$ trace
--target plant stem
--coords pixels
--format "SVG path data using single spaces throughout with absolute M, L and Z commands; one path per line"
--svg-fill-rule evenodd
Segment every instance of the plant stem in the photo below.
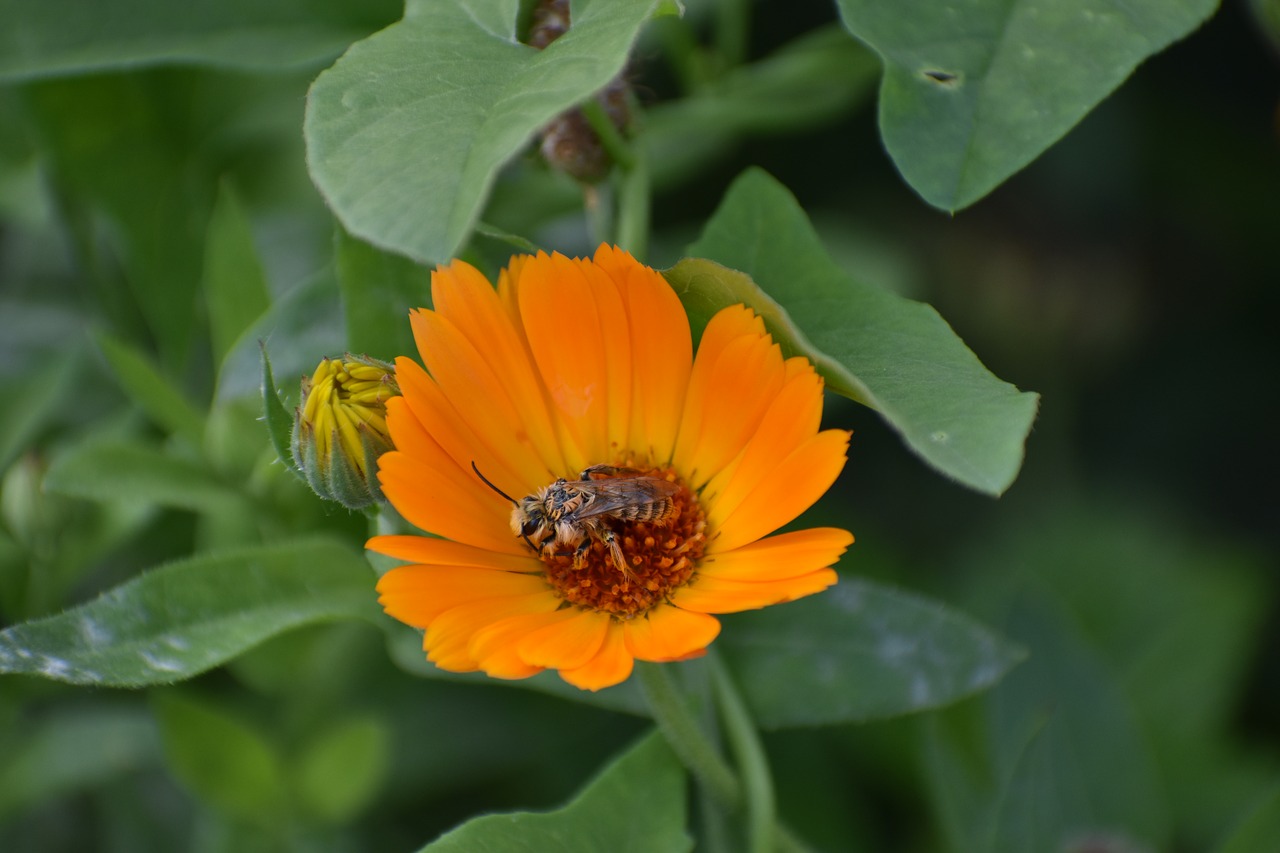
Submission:
M 616 233 L 618 245 L 643 262 L 648 242 L 650 219 L 650 182 L 647 161 L 642 152 L 637 150 L 632 167 L 622 171 L 618 199 L 618 216 Z
M 752 853 L 768 853 L 773 850 L 776 818 L 773 785 L 766 755 L 753 720 L 725 667 L 713 651 L 710 656 L 714 693 L 726 734 L 743 782 L 748 823 L 748 850 Z
M 658 726 L 676 755 L 685 766 L 706 788 L 714 798 L 730 810 L 738 809 L 742 802 L 743 793 L 741 785 L 731 769 L 699 726 L 672 680 L 666 664 L 639 662 L 636 669 L 642 689 Z

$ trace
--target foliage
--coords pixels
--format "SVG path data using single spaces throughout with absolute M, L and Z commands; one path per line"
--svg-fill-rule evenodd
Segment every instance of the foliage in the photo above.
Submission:
M 1212 0 L 915 3 L 575 0 L 570 31 L 541 51 L 530 46 L 533 2 L 474 0 L 159 3 L 155 0 L 0 0 L 0 521 L 0 850 L 284 850 L 782 849 L 1012 851 L 1272 849 L 1280 819 L 1275 623 L 1274 402 L 1277 207 L 1273 79 L 1280 17 L 1266 0 L 1219 12 Z M 665 272 L 698 336 L 715 309 L 745 301 L 787 353 L 808 356 L 827 383 L 827 423 L 855 430 L 847 474 L 801 522 L 847 527 L 858 535 L 832 591 L 798 602 L 728 617 L 708 659 L 644 667 L 620 686 L 584 693 L 548 673 L 514 683 L 440 671 L 422 657 L 420 635 L 379 613 L 373 586 L 385 563 L 359 553 L 367 535 L 401 529 L 391 510 L 357 515 L 316 498 L 289 465 L 288 439 L 301 376 L 327 355 L 412 356 L 407 310 L 430 304 L 430 266 L 461 256 L 492 277 L 512 253 L 544 249 L 580 255 L 613 241 Z M 578 183 L 538 153 L 547 124 L 578 107 L 611 169 L 598 183 Z M 618 78 L 630 120 L 615 127 L 600 93 Z

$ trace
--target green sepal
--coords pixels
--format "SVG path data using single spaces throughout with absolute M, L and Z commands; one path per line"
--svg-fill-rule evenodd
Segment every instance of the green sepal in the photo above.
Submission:
M 272 446 L 281 462 L 297 476 L 302 477 L 296 451 L 291 445 L 296 438 L 292 433 L 294 426 L 293 420 L 280 399 L 275 384 L 268 354 L 264 343 L 260 342 L 262 369 L 262 393 L 264 409 L 264 416 Z
M 335 430 L 331 436 L 331 450 L 328 464 L 323 472 L 326 482 L 329 499 L 337 501 L 347 508 L 353 510 L 363 509 L 374 502 L 367 480 L 360 470 L 348 456 L 339 442 L 339 433 Z
M 396 448 L 374 431 L 361 426 L 359 431 L 364 457 L 366 475 L 365 479 L 367 489 L 373 501 L 380 502 L 386 502 L 377 474 L 379 469 L 379 458 L 385 453 Z

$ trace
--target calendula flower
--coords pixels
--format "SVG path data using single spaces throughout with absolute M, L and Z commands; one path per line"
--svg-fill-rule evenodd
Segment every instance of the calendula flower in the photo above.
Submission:
M 847 531 L 820 527 L 767 537 L 816 502 L 845 465 L 849 433 L 819 429 L 823 383 L 806 358 L 785 359 L 758 316 L 742 305 L 723 309 L 707 324 L 695 357 L 684 307 L 665 279 L 621 250 L 602 246 L 591 261 L 544 254 L 514 257 L 495 289 L 478 270 L 460 261 L 436 270 L 432 283 L 433 310 L 416 310 L 410 320 L 425 368 L 405 357 L 395 364 L 403 396 L 388 401 L 388 424 L 397 450 L 380 458 L 384 494 L 408 521 L 440 538 L 393 534 L 370 539 L 369 549 L 412 563 L 392 569 L 378 583 L 381 604 L 392 617 L 424 630 L 424 650 L 437 667 L 515 679 L 553 668 L 569 683 L 593 691 L 627 679 L 636 660 L 673 661 L 701 655 L 720 631 L 719 614 L 763 607 L 816 593 L 837 581 L 832 566 L 853 540 Z
M 316 493 L 324 498 L 338 501 L 349 508 L 359 509 L 383 498 L 376 476 L 378 457 L 393 447 L 387 426 L 386 402 L 400 393 L 393 365 L 365 356 L 348 354 L 343 359 L 327 358 L 322 360 L 311 376 L 301 379 L 301 406 L 296 410 L 291 445 L 294 461 Z

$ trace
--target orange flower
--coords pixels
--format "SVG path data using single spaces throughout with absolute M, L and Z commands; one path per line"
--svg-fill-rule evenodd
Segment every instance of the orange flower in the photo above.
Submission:
M 433 309 L 413 312 L 411 322 L 425 369 L 406 357 L 395 364 L 402 395 L 386 404 L 395 450 L 381 457 L 379 476 L 387 498 L 409 522 L 442 538 L 408 535 L 374 536 L 368 548 L 412 563 L 392 569 L 378 583 L 381 604 L 391 616 L 425 631 L 424 650 L 436 666 L 453 671 L 481 670 L 498 678 L 522 678 L 550 668 L 579 688 L 595 690 L 623 682 L 637 660 L 670 661 L 699 656 L 721 630 L 716 614 L 759 608 L 819 592 L 837 581 L 831 567 L 854 539 L 847 531 L 821 527 L 764 538 L 811 506 L 831 485 L 844 465 L 849 433 L 819 430 L 823 382 L 806 358 L 784 358 L 757 315 L 743 305 L 723 309 L 709 322 L 694 357 L 688 320 L 677 296 L 662 277 L 617 248 L 602 246 L 591 261 L 544 255 L 514 257 L 495 289 L 475 268 L 458 261 L 433 273 Z

